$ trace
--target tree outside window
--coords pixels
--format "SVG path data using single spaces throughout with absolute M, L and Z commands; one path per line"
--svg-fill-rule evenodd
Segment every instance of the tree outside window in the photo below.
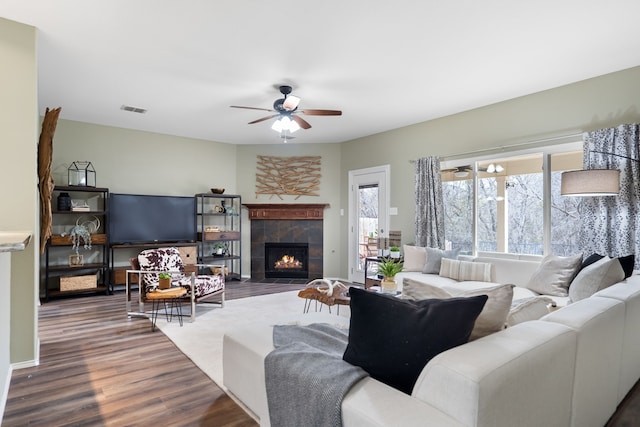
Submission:
M 560 196 L 560 179 L 562 171 L 581 168 L 582 152 L 569 152 L 551 155 L 550 165 L 551 194 L 547 196 L 551 206 L 551 224 L 544 224 L 544 196 L 543 154 L 533 154 L 478 162 L 477 227 L 477 237 L 475 244 L 479 252 L 505 252 L 519 254 L 543 255 L 545 251 L 544 233 L 545 227 L 549 227 L 548 252 L 562 256 L 579 253 L 578 240 L 579 225 L 578 216 L 580 199 Z M 473 230 L 473 178 L 471 174 L 463 180 L 444 170 L 442 176 L 445 207 L 445 234 L 448 246 L 461 249 L 461 253 L 472 254 L 474 245 Z

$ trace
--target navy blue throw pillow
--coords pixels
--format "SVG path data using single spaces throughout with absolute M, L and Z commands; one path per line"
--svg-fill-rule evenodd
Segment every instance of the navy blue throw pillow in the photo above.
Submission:
M 626 278 L 630 277 L 633 273 L 634 266 L 635 262 L 635 256 L 636 255 L 632 254 L 630 255 L 618 258 L 625 273 L 625 278 Z
M 351 314 L 348 344 L 342 359 L 362 368 L 374 378 L 405 393 L 410 394 L 417 379 L 425 365 L 437 354 L 467 342 L 474 326 L 475 321 L 487 301 L 486 295 L 445 299 L 430 299 L 417 301 L 405 300 L 352 287 L 350 291 L 350 304 Z
M 583 260 L 580 269 L 581 270 L 590 265 L 598 261 L 604 257 L 605 256 L 601 255 L 594 253 Z

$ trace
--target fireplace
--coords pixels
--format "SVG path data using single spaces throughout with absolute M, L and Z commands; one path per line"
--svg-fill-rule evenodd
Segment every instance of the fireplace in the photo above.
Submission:
M 251 277 L 253 281 L 288 279 L 312 280 L 323 277 L 323 212 L 328 204 L 244 204 L 249 210 L 249 217 L 251 224 Z M 274 277 L 272 272 L 267 273 L 267 270 L 273 270 L 276 260 L 268 260 L 266 244 L 285 244 L 298 250 L 301 244 L 306 246 L 307 256 L 293 254 L 297 260 L 302 263 L 305 271 L 304 275 L 296 268 L 279 268 Z M 292 255 L 281 253 L 280 258 L 284 255 Z
M 308 243 L 267 242 L 265 245 L 265 278 L 299 278 L 308 279 Z

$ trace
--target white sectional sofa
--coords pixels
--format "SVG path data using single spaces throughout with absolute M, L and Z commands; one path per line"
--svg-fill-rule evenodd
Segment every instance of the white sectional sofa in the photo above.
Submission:
M 346 395 L 342 404 L 342 417 L 344 426 L 484 426 L 488 427 L 515 426 L 602 426 L 614 412 L 617 406 L 640 377 L 640 342 L 635 335 L 635 330 L 640 321 L 640 275 L 633 276 L 584 299 L 555 310 L 538 320 L 527 321 L 441 353 L 429 361 L 422 371 L 410 396 L 369 377 L 361 380 Z M 224 338 L 223 357 L 224 382 L 229 391 L 253 412 L 263 426 L 270 426 L 265 384 L 264 359 L 272 349 L 272 325 L 262 323 L 227 331 Z M 537 266 L 535 260 L 500 260 L 486 258 L 482 260 L 494 263 L 495 282 L 524 285 Z M 301 314 L 296 320 L 301 323 L 327 322 L 348 327 L 348 319 L 327 314 L 322 317 Z

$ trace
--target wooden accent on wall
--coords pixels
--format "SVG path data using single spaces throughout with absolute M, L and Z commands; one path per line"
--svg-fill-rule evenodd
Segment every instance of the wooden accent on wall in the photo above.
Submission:
M 256 178 L 256 197 L 260 194 L 264 194 L 275 195 L 283 201 L 282 195 L 294 195 L 296 200 L 301 196 L 318 196 L 321 174 L 321 156 L 305 156 L 281 157 L 258 155 Z
M 249 209 L 249 219 L 256 220 L 281 219 L 286 220 L 292 220 L 301 219 L 312 220 L 314 219 L 323 220 L 323 210 L 331 205 L 328 204 L 242 204 Z

